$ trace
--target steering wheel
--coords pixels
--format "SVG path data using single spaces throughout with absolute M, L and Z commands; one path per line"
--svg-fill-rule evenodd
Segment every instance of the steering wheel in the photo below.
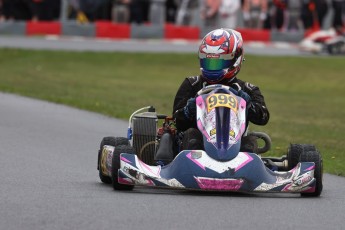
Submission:
M 210 92 L 217 88 L 222 89 L 230 90 L 232 92 L 237 95 L 237 91 L 228 86 L 223 85 L 219 84 L 214 84 L 216 85 L 210 85 L 203 88 L 197 92 L 197 96 L 198 96 L 209 93 Z
M 270 150 L 271 148 L 271 139 L 266 133 L 260 132 L 250 132 L 246 135 L 250 136 L 249 135 L 257 137 L 257 138 L 262 140 L 264 141 L 264 145 L 263 147 L 259 147 L 257 153 L 257 154 L 261 154 L 266 152 Z

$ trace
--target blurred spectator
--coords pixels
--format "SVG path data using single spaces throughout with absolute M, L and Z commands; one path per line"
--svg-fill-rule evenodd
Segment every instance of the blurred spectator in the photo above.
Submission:
M 81 11 L 79 3 L 79 0 L 67 0 L 68 4 L 68 18 L 73 19 L 77 19 L 75 20 L 79 23 L 87 23 L 88 21 L 88 20 L 85 14 Z
M 316 13 L 317 13 L 316 17 L 319 25 L 321 27 L 323 27 L 323 23 L 326 15 L 327 15 L 329 7 L 328 2 L 327 0 L 314 0 L 316 8 Z
M 233 28 L 237 28 L 237 18 L 242 5 L 244 24 L 246 27 L 259 29 L 263 28 L 293 31 L 303 29 L 318 29 L 323 27 L 323 23 L 329 7 L 332 7 L 333 14 L 332 25 L 335 29 L 339 29 L 344 28 L 345 12 L 345 0 L 165 0 L 166 18 L 166 22 L 179 25 Z M 145 23 L 149 21 L 149 12 L 151 0 L 64 0 L 69 2 L 69 19 L 75 19 L 81 23 L 93 22 L 96 20 L 111 20 L 124 23 Z M 60 16 L 61 6 L 62 0 L 0 0 L 0 21 L 9 20 L 34 20 L 45 21 L 58 20 Z M 199 22 L 203 18 L 203 25 Z
M 148 17 L 149 7 L 150 3 L 149 0 L 130 0 L 130 22 L 135 22 L 133 23 L 141 24 L 148 21 Z
M 3 7 L 2 0 L 0 0 L 0 22 L 4 21 L 5 19 L 4 15 L 3 14 Z
M 189 0 L 177 0 L 176 3 L 177 7 L 177 11 L 175 23 L 178 25 L 188 25 L 189 23 L 189 19 L 188 8 Z
M 289 0 L 287 6 L 287 29 L 290 31 L 294 31 L 302 29 L 301 19 L 300 18 L 302 5 L 301 0 Z
M 89 21 L 89 20 L 85 13 L 82 10 L 80 6 L 80 0 L 68 0 L 70 10 L 69 13 L 69 18 L 72 19 L 76 19 L 77 22 L 82 24 L 90 22 Z
M 2 0 L 3 14 L 3 18 L 6 20 L 31 20 L 32 16 L 32 9 L 31 0 Z
M 344 26 L 343 16 L 345 9 L 344 10 L 345 4 L 345 0 L 332 0 L 332 6 L 334 14 L 332 22 L 332 26 L 335 28 L 343 28 Z
M 267 0 L 246 0 L 244 1 L 243 10 L 243 15 L 245 26 L 245 27 L 250 28 L 260 29 L 263 28 L 263 24 L 266 19 L 267 15 L 268 4 Z
M 207 27 L 219 27 L 219 9 L 222 0 L 203 0 L 201 7 L 201 19 L 205 20 L 204 21 L 204 25 Z
M 80 8 L 81 11 L 85 14 L 89 21 L 101 20 L 102 19 L 106 20 L 110 20 L 110 10 L 111 10 L 108 6 L 108 9 L 109 11 L 102 12 L 102 10 L 106 9 L 110 1 L 111 0 L 79 0 Z
M 1 22 L 5 20 L 5 16 L 3 14 L 3 2 L 4 1 L 0 0 L 0 22 Z
M 96 11 L 94 20 L 104 20 L 109 21 L 111 20 L 112 12 L 111 12 L 113 4 L 114 4 L 113 0 L 102 0 L 100 5 L 98 9 Z
M 175 23 L 177 12 L 177 5 L 175 0 L 166 0 L 165 4 L 166 10 L 166 22 L 169 23 Z
M 70 12 L 69 17 L 73 19 L 74 17 L 78 22 L 82 23 L 86 23 L 90 21 L 92 22 L 96 20 L 110 20 L 111 18 L 111 7 L 112 3 L 111 0 L 68 0 L 71 7 L 71 11 Z
M 220 19 L 220 27 L 225 28 L 227 28 L 236 29 L 237 25 L 237 21 L 238 13 L 241 8 L 241 4 L 240 0 L 222 0 L 222 2 L 219 9 Z
M 176 5 L 177 7 L 177 11 L 175 23 L 178 25 L 196 25 L 196 18 L 199 17 L 199 4 L 198 0 L 175 0 Z
M 122 23 L 126 23 L 129 22 L 130 17 L 130 13 L 129 6 L 131 0 L 115 0 L 112 9 L 112 20 L 116 22 Z
M 301 18 L 303 23 L 304 29 L 308 29 L 312 27 L 313 25 L 314 20 L 313 19 L 313 13 L 315 10 L 315 4 L 309 0 L 302 0 Z
M 271 8 L 270 9 L 271 12 L 269 13 L 271 18 L 270 21 L 270 28 L 272 29 L 281 30 L 285 30 L 286 28 L 286 13 L 287 5 L 286 1 L 288 0 L 273 0 L 272 4 L 273 3 Z
M 274 6 L 274 10 L 272 19 L 272 28 L 277 29 L 283 31 L 289 30 L 290 31 L 295 31 L 301 29 L 302 29 L 301 19 L 300 18 L 302 5 L 301 0 L 273 0 Z
M 49 21 L 56 20 L 59 18 L 60 12 L 60 7 L 61 3 L 60 0 L 32 0 L 31 4 L 32 20 L 37 21 Z
M 308 29 L 312 28 L 315 29 L 319 29 L 323 26 L 323 21 L 328 11 L 328 5 L 327 0 L 301 0 L 303 1 L 302 6 L 302 11 L 301 16 L 303 23 L 304 29 Z
M 60 0 L 1 0 L 2 10 L 2 20 L 31 20 L 38 21 L 36 20 L 48 21 L 55 20 L 59 18 L 60 12 Z

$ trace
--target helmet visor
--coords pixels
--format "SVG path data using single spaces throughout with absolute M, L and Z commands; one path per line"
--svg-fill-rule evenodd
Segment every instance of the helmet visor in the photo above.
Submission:
M 212 58 L 202 58 L 204 59 L 200 59 L 200 66 L 205 70 L 212 71 L 217 70 L 221 70 L 226 69 L 233 65 L 232 60 L 228 60 Z

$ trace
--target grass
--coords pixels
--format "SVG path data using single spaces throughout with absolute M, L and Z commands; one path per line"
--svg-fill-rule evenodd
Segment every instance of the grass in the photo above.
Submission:
M 63 104 L 97 112 L 114 117 L 125 119 L 136 109 L 149 105 L 154 105 L 160 113 L 171 114 L 173 100 L 178 87 L 185 77 L 199 74 L 196 54 L 150 54 L 86 52 L 35 51 L 12 49 L 0 49 L 0 90 Z M 344 57 L 263 57 L 247 55 L 239 77 L 254 84 L 259 86 L 265 97 L 271 116 L 269 124 L 264 127 L 251 125 L 250 130 L 264 131 L 271 136 L 273 143 L 272 150 L 265 155 L 279 156 L 285 153 L 289 143 L 304 143 L 315 144 L 322 153 L 326 172 L 339 175 L 345 176 L 345 157 L 343 153 L 345 148 L 345 127 L 344 123 L 345 111 L 345 86 L 344 81 L 345 72 Z

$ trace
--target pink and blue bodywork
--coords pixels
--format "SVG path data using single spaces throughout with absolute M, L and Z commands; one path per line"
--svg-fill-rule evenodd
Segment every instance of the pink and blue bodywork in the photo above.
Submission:
M 119 183 L 148 186 L 169 187 L 175 188 L 217 191 L 259 192 L 288 192 L 292 193 L 309 192 L 314 192 L 315 188 L 314 170 L 315 163 L 300 163 L 293 169 L 287 172 L 274 172 L 267 168 L 256 154 L 244 152 L 240 152 L 234 159 L 224 162 L 217 161 L 209 157 L 205 151 L 199 150 L 193 151 L 183 151 L 169 164 L 165 166 L 150 166 L 141 161 L 136 155 L 125 153 L 121 154 L 121 165 L 118 178 Z
M 151 166 L 144 163 L 134 154 L 122 153 L 120 157 L 120 167 L 118 171 L 118 182 L 124 184 L 165 187 L 200 190 L 221 191 L 256 192 L 279 192 L 302 193 L 314 192 L 316 183 L 314 176 L 315 163 L 309 162 L 298 163 L 296 167 L 289 171 L 281 172 L 273 171 L 267 167 L 256 153 L 240 152 L 241 137 L 246 130 L 246 103 L 243 99 L 226 89 L 219 89 L 207 94 L 203 94 L 197 97 L 196 101 L 197 107 L 197 122 L 198 128 L 203 135 L 205 150 L 185 150 L 180 152 L 170 164 L 163 166 Z

